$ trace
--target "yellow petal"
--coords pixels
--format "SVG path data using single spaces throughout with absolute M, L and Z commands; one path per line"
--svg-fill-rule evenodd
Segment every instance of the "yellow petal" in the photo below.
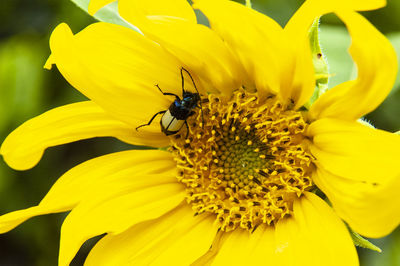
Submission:
M 154 114 L 162 110 L 168 109 L 174 98 L 170 96 L 165 96 L 155 87 L 157 83 L 164 92 L 174 93 L 178 95 L 182 94 L 182 85 L 180 72 L 181 64 L 157 44 L 138 33 L 122 26 L 105 23 L 96 23 L 89 26 L 75 36 L 66 24 L 59 25 L 52 34 L 50 41 L 52 53 L 51 58 L 68 82 L 105 110 L 135 128 L 140 125 L 147 123 Z M 140 129 L 139 134 L 144 132 L 153 134 L 154 138 L 163 138 L 157 118 L 151 125 Z M 184 84 L 193 92 L 191 81 Z
M 11 167 L 18 170 L 26 170 L 36 165 L 41 158 L 46 148 L 79 140 L 96 137 L 109 136 L 115 137 L 132 144 L 153 145 L 165 146 L 169 143 L 167 138 L 162 138 L 157 141 L 151 138 L 147 139 L 138 137 L 138 133 L 129 125 L 115 119 L 99 107 L 92 102 L 88 101 L 68 105 L 53 109 L 24 123 L 9 135 L 5 140 L 0 149 L 0 153 Z
M 212 265 L 262 265 L 267 260 L 270 265 L 281 265 L 279 261 L 276 260 L 275 251 L 275 236 L 274 238 L 275 231 L 273 226 L 262 224 L 255 231 L 251 233 L 246 230 L 240 229 L 225 234 L 221 247 L 211 264 Z
M 184 204 L 167 214 L 155 220 L 138 224 L 118 235 L 114 235 L 108 234 L 97 243 L 90 253 L 85 263 L 86 266 L 95 265 L 166 265 L 170 264 L 177 265 L 189 265 L 208 250 L 218 230 L 214 224 L 214 216 L 201 215 L 194 217 L 192 209 L 188 205 Z
M 303 4 L 291 18 L 285 27 L 285 31 L 292 32 L 293 35 L 300 34 L 307 34 L 309 28 L 315 19 L 325 14 L 345 10 L 364 11 L 376 9 L 384 7 L 386 4 L 386 0 L 350 0 L 352 1 L 344 0 L 307 0 Z
M 294 109 L 297 109 L 304 105 L 314 93 L 315 85 L 315 74 L 311 51 L 309 43 L 308 33 L 303 35 L 299 34 L 294 35 L 285 28 L 284 35 L 286 41 L 285 50 L 285 54 L 282 58 L 282 62 L 280 92 L 281 98 L 285 100 L 289 103 L 294 103 Z
M 327 266 L 334 266 L 341 265 L 354 266 L 359 265 L 355 247 L 348 231 L 344 224 L 329 206 L 324 201 L 314 194 L 306 192 L 306 195 L 294 203 L 294 213 L 293 218 L 282 219 L 277 223 L 276 230 L 276 245 L 275 254 L 280 260 L 279 265 L 288 266 L 292 265 Z
M 78 204 L 87 193 L 104 183 L 108 184 L 113 182 L 118 176 L 125 177 L 126 170 L 139 174 L 162 173 L 169 169 L 174 169 L 175 163 L 169 153 L 157 150 L 137 151 L 133 150 L 114 153 L 96 158 L 83 163 L 73 168 L 60 177 L 47 194 L 38 206 L 6 214 L 0 217 L 0 234 L 13 229 L 21 223 L 30 218 L 38 215 L 68 211 Z M 129 178 L 134 178 L 130 175 Z
M 336 119 L 324 118 L 311 124 L 308 130 L 309 136 L 313 138 L 312 144 L 310 148 L 311 152 L 316 158 L 317 166 L 325 169 L 333 174 L 350 179 L 380 184 L 396 177 L 400 172 L 398 165 L 400 158 L 400 136 L 380 130 L 369 127 L 356 122 L 345 121 Z
M 45 210 L 44 209 L 39 207 L 40 206 L 36 206 L 22 210 L 15 211 L 4 215 L 0 216 L 0 234 L 6 233 L 7 232 L 13 229 L 20 224 L 29 219 L 32 217 L 44 214 L 51 213 L 52 213 L 51 209 L 50 208 Z
M 237 229 L 230 233 L 223 233 L 227 235 L 226 236 L 222 244 L 220 249 L 212 262 L 212 265 L 246 265 L 250 256 L 251 251 L 255 246 L 256 241 L 250 241 L 250 239 L 254 240 L 254 238 L 249 231 L 242 229 Z
M 384 100 L 392 88 L 395 81 L 398 66 L 395 52 L 389 41 L 364 18 L 355 12 L 341 11 L 337 14 L 346 25 L 352 38 L 352 44 L 350 48 L 350 52 L 358 68 L 358 76 L 356 80 L 345 82 L 333 88 L 319 98 L 312 106 L 310 110 L 310 115 L 311 119 L 316 119 L 324 117 L 338 118 L 348 120 L 355 120 L 372 111 Z
M 107 5 L 113 2 L 118 1 L 116 0 L 90 0 L 88 7 L 88 12 L 90 15 L 94 15 L 98 10 Z
M 351 238 L 344 224 L 328 205 L 322 199 L 311 193 L 307 193 L 306 196 L 296 201 L 294 205 L 294 217 L 280 220 L 275 227 L 273 226 L 261 225 L 252 233 L 239 229 L 224 235 L 222 244 L 211 264 L 212 265 L 263 265 L 268 260 L 268 264 L 284 266 L 303 265 L 317 266 L 324 265 L 331 266 L 342 265 L 358 265 L 357 254 Z
M 315 18 L 331 12 L 342 12 L 342 10 L 367 10 L 379 8 L 386 4 L 386 0 L 372 0 L 366 1 L 358 0 L 354 1 L 338 0 L 310 0 L 305 2 L 289 21 L 284 29 L 285 37 L 290 45 L 287 53 L 293 53 L 292 59 L 288 60 L 283 57 L 286 68 L 282 73 L 286 73 L 286 80 L 282 79 L 282 95 L 284 99 L 289 97 L 296 102 L 295 108 L 301 107 L 313 94 L 315 84 L 314 73 L 312 66 L 311 55 L 307 40 L 309 29 Z M 358 35 L 368 35 L 364 29 L 360 31 Z M 341 17 L 347 23 L 345 18 Z M 334 107 L 330 109 L 337 110 Z M 369 35 L 366 39 L 370 39 Z M 366 47 L 365 43 L 361 42 Z M 357 26 L 353 26 L 355 29 Z
M 102 187 L 96 186 L 85 198 L 79 205 L 72 210 L 65 220 L 62 226 L 61 231 L 59 265 L 68 265 L 73 258 L 80 247 L 86 240 L 95 236 L 107 233 L 119 234 L 136 224 L 145 221 L 157 218 L 179 205 L 184 199 L 185 195 L 184 186 L 176 181 L 176 170 L 172 169 L 164 174 L 148 175 L 139 174 L 137 177 L 133 171 L 124 171 L 124 178 L 111 182 L 102 184 Z
M 217 34 L 204 25 L 196 24 L 180 19 L 162 16 L 152 16 L 151 20 L 152 22 L 145 34 L 162 46 L 182 62 L 183 65 L 191 72 L 196 74 L 203 82 L 201 88 L 204 91 L 218 91 L 230 95 L 232 91 L 241 87 L 244 79 L 243 68 L 227 45 L 220 38 Z M 205 84 L 210 84 L 204 88 Z
M 119 0 L 118 7 L 120 15 L 126 20 L 140 29 L 145 29 L 148 22 L 148 18 L 152 16 L 163 16 L 174 17 L 182 19 L 192 23 L 196 23 L 196 18 L 195 14 L 188 1 L 184 0 L 151 0 L 147 1 L 135 0 Z
M 309 133 L 313 138 L 313 143 L 310 149 L 312 153 L 316 158 L 317 171 L 313 177 L 315 183 L 329 198 L 338 214 L 357 232 L 369 237 L 381 237 L 391 232 L 400 222 L 399 210 L 396 193 L 400 188 L 400 170 L 397 166 L 400 159 L 400 136 L 366 126 L 356 122 L 351 122 L 327 118 L 325 118 L 310 124 Z
M 342 0 L 324 0 L 319 2 L 323 3 L 324 5 L 324 1 L 328 4 L 333 4 L 350 9 L 357 11 L 364 11 L 378 9 L 386 6 L 387 1 L 385 0 L 350 0 L 352 1 Z
M 334 175 L 321 167 L 313 174 L 313 180 L 316 184 L 328 197 L 338 215 L 349 224 L 350 227 L 357 232 L 367 237 L 371 237 L 376 238 L 386 236 L 396 228 L 400 223 L 400 200 L 398 195 L 400 188 L 400 174 L 387 182 L 380 184 L 376 184 Z
M 285 56 L 284 45 L 282 38 L 282 28 L 273 20 L 256 11 L 239 4 L 232 1 L 223 1 L 199 0 L 194 2 L 194 7 L 200 9 L 207 17 L 213 30 L 227 43 L 237 56 L 243 66 L 248 79 L 245 83 L 252 81 L 249 86 L 255 86 L 261 95 L 271 92 L 277 94 L 280 90 L 281 74 L 285 74 L 285 79 L 289 73 L 281 73 L 282 65 L 282 56 Z

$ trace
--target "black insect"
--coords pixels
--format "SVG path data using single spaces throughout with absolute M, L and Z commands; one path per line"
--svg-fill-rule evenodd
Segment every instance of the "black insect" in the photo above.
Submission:
M 176 96 L 174 101 L 167 110 L 160 111 L 153 116 L 148 123 L 136 127 L 136 130 L 144 126 L 149 126 L 157 115 L 163 114 L 160 123 L 162 132 L 166 135 L 171 135 L 175 134 L 180 131 L 184 123 L 187 129 L 186 138 L 188 137 L 189 129 L 187 119 L 195 113 L 193 109 L 197 107 L 202 109 L 200 99 L 200 95 L 193 79 L 190 73 L 186 69 L 182 67 L 180 71 L 181 75 L 182 83 L 182 100 L 178 95 L 162 91 L 159 85 L 155 85 L 160 91 L 163 95 L 172 96 Z M 184 87 L 184 83 L 183 70 L 187 73 L 191 79 L 195 89 L 196 89 L 196 93 L 185 91 Z M 200 106 L 198 105 L 200 102 Z M 202 117 L 203 119 L 203 112 Z

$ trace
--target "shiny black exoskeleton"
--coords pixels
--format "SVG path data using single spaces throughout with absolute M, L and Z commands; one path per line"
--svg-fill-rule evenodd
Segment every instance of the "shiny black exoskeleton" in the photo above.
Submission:
M 174 101 L 167 110 L 161 111 L 153 115 L 153 116 L 147 124 L 140 125 L 135 129 L 137 130 L 141 127 L 150 125 L 156 116 L 160 114 L 164 114 L 160 120 L 161 130 L 166 136 L 175 134 L 180 131 L 185 123 L 187 130 L 186 138 L 189 132 L 189 128 L 186 120 L 195 113 L 193 109 L 197 107 L 201 108 L 200 95 L 198 91 L 194 81 L 190 73 L 186 69 L 182 67 L 180 71 L 181 75 L 182 83 L 182 100 L 178 95 L 171 93 L 164 93 L 158 85 L 156 86 L 160 91 L 163 95 L 172 96 L 176 96 Z M 184 86 L 184 82 L 183 71 L 185 71 L 190 77 L 197 92 L 196 93 L 185 91 Z M 197 104 L 200 103 L 200 106 Z

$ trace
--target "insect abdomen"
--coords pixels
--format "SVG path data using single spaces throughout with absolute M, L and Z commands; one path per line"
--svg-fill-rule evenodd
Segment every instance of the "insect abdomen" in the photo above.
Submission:
M 171 114 L 170 110 L 167 110 L 163 116 L 162 117 L 160 121 L 162 132 L 166 134 L 167 135 L 172 135 L 178 132 L 182 127 L 185 122 L 185 120 L 179 120 Z

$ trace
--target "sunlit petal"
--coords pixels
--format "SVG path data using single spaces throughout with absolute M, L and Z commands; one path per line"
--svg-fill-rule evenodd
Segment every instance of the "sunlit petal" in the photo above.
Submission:
M 140 29 L 146 32 L 149 19 L 153 16 L 162 16 L 179 18 L 180 19 L 188 21 L 186 22 L 196 23 L 196 17 L 194 12 L 188 1 L 184 0 L 151 0 L 147 1 L 135 0 L 119 0 L 118 5 L 120 15 L 126 20 Z
M 182 95 L 182 85 L 180 72 L 181 64 L 158 45 L 140 34 L 122 26 L 105 23 L 96 23 L 89 26 L 75 36 L 66 24 L 59 25 L 54 31 L 50 40 L 50 44 L 52 52 L 51 59 L 66 79 L 76 88 L 113 116 L 131 125 L 134 130 L 137 126 L 147 123 L 154 114 L 162 110 L 166 110 L 175 98 L 169 96 L 165 96 L 154 86 L 158 84 L 163 91 Z M 157 118 L 151 125 L 140 129 L 138 135 L 147 136 L 150 132 L 155 138 L 164 139 Z M 189 81 L 184 84 L 193 92 L 193 84 Z
M 197 75 L 203 82 L 203 91 L 219 91 L 230 96 L 233 90 L 240 88 L 242 86 L 244 77 L 244 69 L 224 41 L 220 39 L 218 35 L 206 26 L 192 23 L 179 19 L 168 17 L 152 16 L 152 24 L 147 35 L 160 44 L 181 61 L 186 68 Z
M 91 191 L 97 186 L 105 186 L 102 184 L 108 184 L 113 182 L 119 178 L 126 178 L 128 173 L 132 173 L 145 175 L 157 173 L 159 174 L 168 171 L 174 171 L 175 163 L 169 153 L 155 150 L 143 151 L 133 151 L 125 151 L 98 157 L 83 163 L 73 168 L 60 177 L 47 194 L 38 206 L 9 213 L 0 217 L 0 232 L 4 233 L 14 228 L 26 220 L 34 216 L 71 210 L 74 207 Z M 127 178 L 136 179 L 131 174 Z
M 250 87 L 255 86 L 262 96 L 271 92 L 277 94 L 280 90 L 280 83 L 282 64 L 281 58 L 284 54 L 284 45 L 282 34 L 282 28 L 275 21 L 264 15 L 242 5 L 231 1 L 220 1 L 198 0 L 194 3 L 194 7 L 200 9 L 207 17 L 210 23 L 211 28 L 227 43 L 237 56 L 244 67 L 247 77 L 244 84 Z
M 347 222 L 352 229 L 361 234 L 367 237 L 371 237 L 376 238 L 385 236 L 392 232 L 400 223 L 400 201 L 398 195 L 400 188 L 400 173 L 394 178 L 384 183 L 372 183 L 334 175 L 320 166 L 313 176 L 313 180 L 318 186 L 328 197 L 336 212 L 343 220 Z
M 397 166 L 400 159 L 400 136 L 363 125 L 357 122 L 351 122 L 335 119 L 326 118 L 318 120 L 310 125 L 308 133 L 313 139 L 310 149 L 318 164 L 320 166 L 333 174 L 355 180 L 380 183 L 392 179 L 399 174 L 400 170 Z
M 99 241 L 90 253 L 85 263 L 85 265 L 140 265 L 165 265 L 166 262 L 173 262 L 174 265 L 189 265 L 209 249 L 218 229 L 213 224 L 212 216 L 202 215 L 194 218 L 192 209 L 187 206 L 182 206 L 155 220 L 142 223 L 137 225 L 118 235 L 113 235 L 109 234 Z
M 128 229 L 129 227 L 141 222 L 154 219 L 161 216 L 177 206 L 184 200 L 184 189 L 182 185 L 176 181 L 175 175 L 175 171 L 171 171 L 165 173 L 154 175 L 138 175 L 132 179 L 132 172 L 124 173 L 125 176 L 123 180 L 119 180 L 105 184 L 102 187 L 98 186 L 76 207 L 71 212 L 67 217 L 62 226 L 61 233 L 59 263 L 61 265 L 68 265 L 73 258 L 80 247 L 86 240 L 95 236 L 105 233 L 119 234 Z
M 246 230 L 239 229 L 229 233 L 224 233 L 227 235 L 224 239 L 220 249 L 215 257 L 212 261 L 212 265 L 255 265 L 268 258 L 268 263 L 277 265 L 281 265 L 276 256 L 275 255 L 275 239 L 274 235 L 275 231 L 274 226 L 260 225 L 253 233 Z
M 294 265 L 305 265 L 316 266 L 325 265 L 329 266 L 344 265 L 354 266 L 359 265 L 355 247 L 348 231 L 344 224 L 329 206 L 324 201 L 314 194 L 310 193 L 306 193 L 304 197 L 294 202 L 294 214 L 293 218 L 285 219 L 279 221 L 276 227 L 276 248 L 275 253 L 280 259 L 278 264 L 287 266 Z
M 158 145 L 167 146 L 168 140 L 162 136 L 160 139 L 139 137 L 135 130 L 129 125 L 116 119 L 92 102 L 88 101 L 63 106 L 53 109 L 24 123 L 9 135 L 1 146 L 0 153 L 8 164 L 15 169 L 24 170 L 32 168 L 41 158 L 46 148 L 88 138 L 108 136 L 115 137 L 132 144 L 153 145 Z
M 382 34 L 362 16 L 354 12 L 345 11 L 341 11 L 337 14 L 345 23 L 352 38 L 352 44 L 350 48 L 350 52 L 358 68 L 358 76 L 356 80 L 346 82 L 335 87 L 320 97 L 312 106 L 310 110 L 310 118 L 315 119 L 326 117 L 330 117 L 348 120 L 355 120 L 372 111 L 384 100 L 392 88 L 395 81 L 398 67 L 397 64 L 396 54 L 392 46 L 383 34 Z

